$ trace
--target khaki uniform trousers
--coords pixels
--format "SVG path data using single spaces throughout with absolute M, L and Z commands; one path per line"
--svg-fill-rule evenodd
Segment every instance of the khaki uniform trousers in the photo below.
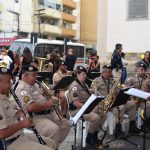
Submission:
M 127 110 L 129 115 L 129 120 L 132 121 L 136 119 L 136 105 L 135 100 L 129 100 L 131 101 L 126 101 L 128 102 L 124 105 L 119 106 L 119 112 L 117 108 L 115 108 L 113 109 L 113 113 L 115 117 L 115 123 L 120 123 L 118 122 L 122 123 L 124 118 L 124 114 Z
M 93 112 L 88 113 L 90 114 L 85 114 L 83 115 L 83 119 L 90 122 L 90 123 L 89 127 L 88 132 L 92 134 L 96 131 L 100 129 L 104 123 L 106 119 L 106 115 L 102 113 L 97 113 L 94 109 Z M 74 116 L 79 110 L 79 109 L 75 110 L 70 113 Z
M 58 144 L 63 142 L 69 133 L 70 131 L 71 126 L 68 120 L 64 118 L 60 121 L 59 118 L 55 112 L 56 111 L 51 112 L 50 114 L 46 115 L 41 115 L 34 117 L 34 121 L 35 125 L 38 130 L 40 134 L 46 137 L 48 137 L 54 140 L 57 144 L 58 146 Z
M 37 138 L 34 134 L 21 134 L 16 140 L 7 147 L 8 150 L 52 150 L 56 149 L 56 145 L 54 141 L 48 138 L 42 137 L 44 141 L 45 141 L 47 145 L 44 145 L 40 144 Z

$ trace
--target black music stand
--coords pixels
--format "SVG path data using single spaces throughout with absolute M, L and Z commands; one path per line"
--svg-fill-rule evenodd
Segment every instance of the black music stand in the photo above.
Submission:
M 90 113 L 96 106 L 97 105 L 106 97 L 102 96 L 96 97 L 95 94 L 93 99 L 90 99 L 92 96 L 89 98 L 79 111 L 76 115 L 76 116 L 73 117 L 71 121 L 72 124 L 75 128 L 75 134 L 74 145 L 72 145 L 72 150 L 76 150 L 76 129 L 77 123 L 80 118 L 82 119 L 82 127 L 81 142 L 81 150 L 83 150 L 83 144 L 82 146 L 83 140 L 83 129 L 84 129 L 83 125 L 84 119 L 83 115 L 86 114 Z
M 66 76 L 62 78 L 53 88 L 53 90 L 57 91 L 63 89 L 67 88 L 74 80 L 74 77 L 72 76 Z
M 111 106 L 110 108 L 118 107 L 117 108 L 120 115 L 120 111 L 118 106 L 126 104 L 126 103 L 129 99 L 130 95 L 129 95 L 125 93 L 123 93 L 127 91 L 131 88 L 125 88 L 120 90 L 118 95 L 117 96 L 115 101 Z M 120 135 L 122 136 L 116 137 L 113 139 L 105 143 L 108 144 L 114 141 L 118 140 L 116 147 L 117 148 L 118 143 L 119 145 L 120 140 L 123 140 L 137 147 L 138 148 L 140 148 L 140 145 L 137 144 L 132 142 L 133 141 L 128 140 L 128 137 L 130 136 L 126 135 Z

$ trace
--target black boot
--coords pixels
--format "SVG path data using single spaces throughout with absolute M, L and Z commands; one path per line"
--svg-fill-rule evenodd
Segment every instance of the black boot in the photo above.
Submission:
M 117 123 L 115 127 L 114 136 L 115 138 L 119 138 L 120 137 L 122 132 L 121 131 L 121 124 L 119 123 Z
M 98 132 L 96 132 L 92 134 L 90 133 L 89 132 L 86 139 L 86 143 L 92 146 L 98 146 L 99 142 L 98 137 Z
M 128 133 L 131 134 L 140 134 L 140 128 L 139 130 L 136 126 L 136 122 L 134 121 L 130 121 L 129 125 L 129 129 Z

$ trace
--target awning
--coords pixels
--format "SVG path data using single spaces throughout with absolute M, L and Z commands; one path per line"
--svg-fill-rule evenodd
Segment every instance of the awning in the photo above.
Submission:
M 16 41 L 16 37 L 12 37 L 14 38 L 0 38 L 0 46 L 10 46 L 15 39 Z

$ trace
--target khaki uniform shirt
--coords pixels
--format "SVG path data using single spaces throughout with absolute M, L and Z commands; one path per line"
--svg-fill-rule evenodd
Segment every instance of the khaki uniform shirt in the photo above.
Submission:
M 67 76 L 67 73 L 62 73 L 61 69 L 60 71 L 59 69 L 55 74 L 54 72 L 53 80 L 53 84 L 56 85 L 63 77 Z
M 15 92 L 19 100 L 21 101 L 22 105 L 28 106 L 30 103 L 34 102 L 38 103 L 42 104 L 40 103 L 44 103 L 48 100 L 42 95 L 43 93 L 43 92 L 41 88 L 39 88 L 38 84 L 36 84 L 33 86 L 32 86 L 21 80 L 20 82 L 19 80 L 19 83 L 16 89 L 16 92 Z
M 109 93 L 109 92 L 113 86 L 115 82 L 115 80 L 111 78 L 109 81 L 104 81 L 102 77 L 99 77 L 97 78 L 93 81 L 91 85 L 91 89 L 95 92 L 96 96 L 97 94 L 100 95 L 105 96 L 106 97 Z
M 5 95 L 0 94 L 0 129 L 3 129 L 8 127 L 9 126 L 18 122 L 16 114 L 13 106 L 10 101 L 9 101 L 7 96 Z M 22 130 L 20 130 L 18 131 L 11 136 L 6 139 L 6 140 L 10 139 L 14 137 L 16 137 L 22 133 Z
M 147 77 L 146 75 L 142 78 L 140 78 L 136 75 L 138 74 L 136 74 L 131 76 L 127 79 L 126 84 L 129 86 L 133 86 L 138 89 L 142 89 L 145 83 L 145 81 Z
M 70 96 L 70 100 L 75 101 L 75 100 L 79 100 L 81 103 L 85 103 L 89 97 L 89 95 L 86 91 L 85 88 L 83 88 L 80 84 L 75 81 L 70 85 L 69 96 Z M 86 84 L 85 86 L 88 88 L 88 87 Z

